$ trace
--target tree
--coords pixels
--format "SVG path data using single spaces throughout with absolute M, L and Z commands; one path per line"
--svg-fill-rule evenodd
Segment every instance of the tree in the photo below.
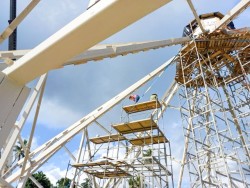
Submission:
M 128 182 L 129 184 L 129 188 L 140 188 L 141 186 L 140 176 L 135 176 L 137 177 L 133 177 L 129 178 Z
M 50 181 L 42 171 L 40 171 L 32 175 L 44 188 L 50 188 L 52 185 Z M 28 179 L 25 185 L 25 188 L 39 188 L 29 179 Z
M 57 181 L 56 186 L 58 188 L 69 188 L 71 183 L 71 180 L 66 177 L 67 178 L 62 178 Z
M 92 188 L 92 185 L 90 179 L 86 178 L 84 182 L 81 184 L 81 188 Z
M 129 184 L 129 188 L 141 188 L 143 184 L 143 186 L 144 188 L 148 187 L 146 183 L 145 185 L 143 178 L 142 180 L 141 178 L 138 174 L 138 176 L 129 178 L 128 182 Z
M 15 157 L 15 161 L 18 160 L 18 161 L 24 157 L 25 157 L 25 150 L 22 146 L 20 142 L 18 142 L 17 145 L 14 146 Z M 24 140 L 23 142 L 25 147 L 26 147 L 28 142 L 26 141 L 28 140 Z
M 144 157 L 151 157 L 152 155 L 152 149 L 147 149 L 149 150 L 144 151 L 143 156 Z M 149 164 L 152 163 L 152 159 L 148 158 L 149 159 L 144 159 L 145 163 L 145 164 Z

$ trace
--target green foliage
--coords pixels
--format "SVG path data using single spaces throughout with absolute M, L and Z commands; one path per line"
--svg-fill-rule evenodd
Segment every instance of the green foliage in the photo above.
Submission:
M 152 149 L 149 149 L 143 152 L 143 157 L 151 157 L 152 155 Z M 152 163 L 152 159 L 144 159 L 145 163 L 147 164 Z
M 149 150 L 144 151 L 143 156 L 146 157 L 152 156 L 152 149 L 147 149 Z
M 128 182 L 129 184 L 129 188 L 140 188 L 141 186 L 140 176 L 135 176 L 137 177 L 133 177 L 129 178 Z
M 15 160 L 19 160 L 18 161 L 22 158 L 25 157 L 25 150 L 20 143 L 19 141 L 17 144 L 17 145 L 14 146 L 15 158 Z M 27 141 L 27 140 L 22 141 L 24 142 L 24 146 L 26 146 L 28 142 Z
M 91 182 L 90 179 L 86 178 L 84 182 L 81 184 L 81 188 L 92 188 Z
M 142 188 L 140 187 L 147 188 L 148 187 L 146 183 L 145 185 L 143 179 L 142 181 L 140 176 L 135 176 L 137 177 L 133 177 L 129 178 L 128 182 L 129 184 L 129 188 Z
M 42 171 L 40 171 L 32 175 L 44 188 L 51 188 L 52 186 L 51 182 L 50 181 Z M 28 179 L 25 185 L 25 188 L 39 188 L 29 179 Z
M 67 178 L 61 178 L 61 179 L 57 181 L 56 186 L 58 188 L 69 188 L 71 183 L 71 180 Z

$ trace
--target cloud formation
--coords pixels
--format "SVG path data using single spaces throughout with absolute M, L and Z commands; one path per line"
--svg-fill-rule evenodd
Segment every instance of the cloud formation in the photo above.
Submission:
M 40 145 L 47 139 L 73 123 L 83 116 L 102 104 L 153 70 L 178 52 L 179 46 L 176 46 L 158 50 L 121 57 L 113 59 L 108 59 L 98 62 L 90 62 L 84 65 L 67 67 L 50 72 L 38 122 L 39 125 L 43 125 L 43 129 L 37 136 Z M 43 0 L 18 28 L 18 49 L 31 49 L 37 45 L 84 11 L 88 1 L 76 0 Z M 195 18 L 194 17 L 186 2 L 181 0 L 175 0 L 153 13 L 102 42 L 103 43 L 110 43 L 165 39 L 169 38 L 180 37 L 184 26 Z M 177 160 L 181 160 L 181 155 L 184 143 L 181 123 L 177 114 L 167 111 L 166 116 L 166 135 L 171 140 L 173 151 L 173 155 Z M 221 11 L 224 14 L 239 2 L 239 0 L 227 1 L 212 0 L 212 1 L 201 0 L 193 2 L 199 14 L 217 11 Z M 58 153 L 50 162 L 41 168 L 50 178 L 53 183 L 65 175 L 67 164 L 58 164 L 54 161 L 60 157 Z M 8 5 L 7 1 L 0 1 L 0 23 L 0 30 L 7 26 L 8 14 Z M 166 70 L 165 79 L 154 90 L 158 92 L 171 83 L 174 77 L 174 68 Z M 250 11 L 246 10 L 240 17 L 235 20 L 236 27 L 244 27 L 249 23 L 250 15 Z M 31 1 L 28 0 L 18 1 L 18 13 Z M 178 177 L 179 165 L 174 163 L 175 181 Z M 91 129 L 90 135 L 100 134 L 95 125 Z M 72 151 L 78 148 L 79 138 L 76 143 L 71 143 Z M 7 50 L 7 41 L 0 45 L 0 50 Z M 30 133 L 25 128 L 23 135 Z M 121 116 L 118 113 L 108 117 Z M 67 161 L 67 154 L 63 161 Z M 186 174 L 184 182 L 188 179 Z M 174 101 L 178 103 L 177 99 Z

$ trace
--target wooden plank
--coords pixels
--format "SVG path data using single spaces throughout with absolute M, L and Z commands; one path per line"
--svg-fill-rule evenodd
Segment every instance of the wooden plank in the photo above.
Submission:
M 164 136 L 156 136 L 150 137 L 152 136 L 149 136 L 145 137 L 137 138 L 129 140 L 132 145 L 136 145 L 139 146 L 152 144 L 165 143 L 169 142 L 167 138 Z
M 111 135 L 108 135 L 104 136 L 96 137 L 89 139 L 90 141 L 96 144 L 100 144 L 105 143 L 119 141 L 125 140 L 127 139 L 123 136 L 119 134 L 115 134 Z
M 87 171 L 83 171 L 85 172 L 101 179 L 112 178 L 127 177 L 132 175 L 128 173 L 127 173 L 124 171 L 118 171 L 102 172 L 92 172 L 85 170 Z
M 103 160 L 101 161 L 86 163 L 80 163 L 72 164 L 72 166 L 77 168 L 82 167 L 96 167 L 106 165 L 110 165 L 110 162 L 107 160 Z
M 125 106 L 123 108 L 124 111 L 129 114 L 139 112 L 150 110 L 157 109 L 157 108 L 161 108 L 161 105 L 159 101 L 153 100 L 154 101 L 149 101 L 141 103 L 137 103 L 133 105 Z
M 145 119 L 137 121 L 133 121 L 131 122 L 125 123 L 114 125 L 113 124 L 113 128 L 117 130 L 119 133 L 124 134 L 128 134 L 138 132 L 140 132 L 156 129 L 158 128 L 157 124 L 153 120 L 149 118 L 150 119 Z
M 86 164 L 85 163 L 85 167 L 87 167 L 87 169 L 83 171 L 85 172 L 101 179 L 106 178 L 124 177 L 131 176 L 130 174 L 126 172 L 118 166 L 121 164 L 127 166 L 128 164 L 123 162 L 123 163 L 115 164 L 107 160 L 104 161 L 97 162 L 93 162 Z M 98 168 L 95 167 L 100 167 L 100 169 Z

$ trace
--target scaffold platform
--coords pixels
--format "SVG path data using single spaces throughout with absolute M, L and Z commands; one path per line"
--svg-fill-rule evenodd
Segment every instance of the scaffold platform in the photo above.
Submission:
M 94 143 L 97 144 L 101 144 L 111 142 L 122 141 L 127 139 L 123 136 L 119 134 L 113 134 L 111 135 L 107 135 L 98 137 L 90 138 L 89 140 Z
M 243 67 L 239 65 L 239 60 L 243 62 L 248 62 L 250 59 L 249 54 L 250 48 L 249 44 L 250 38 L 250 34 L 249 29 L 243 29 L 227 31 L 225 30 L 221 30 L 215 33 L 208 35 L 207 38 L 200 37 L 190 42 L 182 48 L 177 59 L 176 68 L 176 75 L 175 79 L 179 84 L 184 84 L 188 87 L 195 87 L 193 86 L 203 87 L 203 77 L 202 77 L 195 73 L 200 71 L 200 66 L 202 67 L 205 75 L 205 80 L 208 84 L 212 85 L 215 79 L 219 86 L 223 85 L 223 81 L 229 82 L 233 78 L 238 77 L 244 73 L 242 71 Z M 230 76 L 217 73 L 220 71 L 222 71 L 226 68 L 230 68 L 231 72 Z M 250 70 L 249 65 L 243 65 L 245 74 L 250 74 Z M 239 50 L 239 54 L 237 59 L 233 56 L 231 52 L 235 50 Z M 197 59 L 196 48 L 200 55 L 202 54 L 199 61 Z
M 110 178 L 123 177 L 127 177 L 131 176 L 130 174 L 122 169 L 122 167 L 127 167 L 131 166 L 124 161 L 115 161 L 108 159 L 105 160 L 92 162 L 84 163 L 73 164 L 72 166 L 78 168 L 83 168 L 83 171 L 89 174 L 99 178 L 101 179 Z
M 235 49 L 240 49 L 244 47 L 249 44 L 250 37 L 250 33 L 248 30 L 244 30 L 244 28 L 242 29 L 236 30 L 232 30 L 227 33 L 225 32 L 228 32 L 223 30 L 216 32 L 218 33 L 213 33 L 208 36 L 203 38 L 201 37 L 195 40 L 196 43 L 192 42 L 188 45 L 182 49 L 182 52 L 186 52 L 193 48 L 196 44 L 198 50 L 221 50 L 225 51 Z
M 100 161 L 85 163 L 80 163 L 71 165 L 76 168 L 80 169 L 84 172 L 94 176 L 101 179 L 113 178 L 126 177 L 131 177 L 135 170 L 136 171 L 143 170 L 145 177 L 146 177 L 148 173 L 148 176 L 152 176 L 151 172 L 153 171 L 155 176 L 171 176 L 172 174 L 156 157 L 152 156 L 148 157 L 144 157 L 132 158 L 124 160 L 115 160 L 107 159 Z M 162 170 L 161 174 L 158 174 L 159 171 Z
M 154 120 L 150 118 L 148 119 L 144 119 L 136 121 L 126 122 L 128 123 L 123 123 L 115 125 L 112 125 L 114 129 L 118 131 L 119 133 L 124 134 L 128 134 L 133 133 L 146 131 L 151 130 L 158 129 L 158 127 Z
M 158 101 L 154 100 L 151 100 L 153 101 L 148 101 L 140 103 L 137 103 L 133 105 L 125 106 L 123 108 L 124 111 L 129 114 L 145 111 L 150 110 L 161 108 L 161 105 L 159 101 L 157 100 Z
M 145 145 L 154 144 L 167 143 L 168 141 L 168 140 L 165 136 L 161 135 L 157 135 L 155 136 L 151 136 L 143 137 L 132 139 L 129 140 L 129 141 L 132 145 L 141 146 Z
M 113 171 L 100 172 L 85 170 L 84 172 L 94 176 L 101 179 L 114 178 L 130 177 L 131 175 L 128 173 L 124 171 L 119 169 L 119 170 L 116 169 Z

